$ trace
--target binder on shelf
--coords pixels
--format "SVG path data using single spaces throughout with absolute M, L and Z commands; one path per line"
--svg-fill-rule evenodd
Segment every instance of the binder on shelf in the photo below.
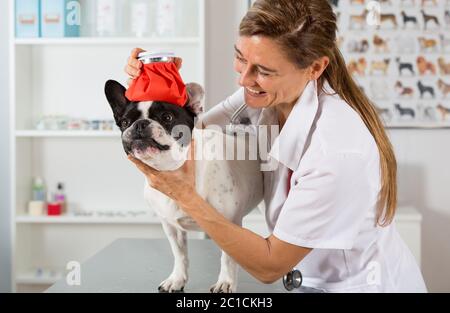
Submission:
M 79 37 L 80 33 L 80 19 L 81 9 L 79 1 L 65 0 L 40 0 L 40 12 L 41 34 L 42 37 Z
M 15 0 L 15 33 L 17 38 L 35 38 L 40 36 L 40 24 L 39 20 L 40 16 L 40 0 Z

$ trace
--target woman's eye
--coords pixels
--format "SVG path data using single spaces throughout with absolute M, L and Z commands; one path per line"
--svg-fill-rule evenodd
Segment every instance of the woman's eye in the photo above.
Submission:
M 259 75 L 263 76 L 264 77 L 270 76 L 270 74 L 268 73 L 262 72 L 262 71 L 258 69 L 257 71 Z
M 129 126 L 129 121 L 127 120 L 122 120 L 121 123 L 121 127 L 124 128 L 125 128 Z
M 236 53 L 235 57 L 239 62 L 244 63 L 245 63 L 245 60 L 238 55 Z
M 172 114 L 168 113 L 164 113 L 162 116 L 162 120 L 165 122 L 170 122 L 174 119 L 173 118 Z

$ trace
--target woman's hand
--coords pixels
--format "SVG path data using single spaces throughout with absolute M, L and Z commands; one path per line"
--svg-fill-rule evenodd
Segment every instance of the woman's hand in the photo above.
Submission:
M 138 60 L 138 56 L 141 52 L 145 52 L 146 51 L 140 48 L 136 48 L 132 50 L 132 51 L 127 64 L 125 68 L 125 71 L 130 78 L 127 83 L 130 84 L 132 80 L 136 79 L 141 73 L 141 70 L 143 66 L 142 62 Z M 180 58 L 175 58 L 175 63 L 178 69 L 181 69 L 182 63 L 182 59 Z
M 194 159 L 195 147 L 193 139 L 190 146 L 189 158 L 180 169 L 173 171 L 168 171 L 162 172 L 156 170 L 130 155 L 128 157 L 146 177 L 150 187 L 155 188 L 177 202 L 181 203 L 185 200 L 190 198 L 196 192 L 195 185 L 195 161 Z

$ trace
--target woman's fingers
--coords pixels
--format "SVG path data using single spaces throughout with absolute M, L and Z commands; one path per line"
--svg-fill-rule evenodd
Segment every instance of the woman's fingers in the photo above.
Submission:
M 130 76 L 134 78 L 138 77 L 140 74 L 140 73 L 142 66 L 142 62 L 141 62 L 135 58 L 131 57 L 128 60 L 128 62 L 125 68 L 125 72 Z
M 129 65 L 128 64 L 125 68 L 125 71 L 130 78 L 134 79 L 138 77 L 141 73 L 140 69 L 133 67 Z
M 181 69 L 182 65 L 182 59 L 178 57 L 176 57 L 174 61 L 174 62 L 176 65 L 179 71 Z
M 190 146 L 190 160 L 195 160 L 195 142 L 192 138 Z
M 140 53 L 146 51 L 140 48 L 134 48 L 131 53 L 131 57 L 135 59 L 137 59 L 137 58 Z
M 133 68 L 138 69 L 140 69 L 142 66 L 142 62 L 137 59 L 133 57 L 129 57 L 128 61 L 128 65 Z
M 145 174 L 148 175 L 154 175 L 158 172 L 141 161 L 137 159 L 130 155 L 128 155 L 128 159 L 134 163 L 138 168 L 141 171 Z
M 125 69 L 125 71 L 130 77 L 134 79 L 138 77 L 141 73 L 141 70 L 138 68 L 133 67 L 129 65 L 127 65 Z
M 142 67 L 143 66 L 142 62 L 138 60 L 138 55 L 142 52 L 146 51 L 140 48 L 134 48 L 132 51 L 130 56 L 125 67 L 125 71 L 127 74 L 131 79 L 135 79 L 140 76 Z M 174 61 L 179 71 L 181 69 L 182 65 L 182 59 L 178 57 L 176 57 Z M 130 82 L 128 82 L 128 85 L 130 85 Z
M 129 58 L 127 64 L 125 68 L 125 72 L 132 78 L 134 79 L 138 77 L 141 73 L 142 63 L 137 59 L 139 54 L 144 51 L 146 51 L 140 48 L 137 48 L 133 49 Z

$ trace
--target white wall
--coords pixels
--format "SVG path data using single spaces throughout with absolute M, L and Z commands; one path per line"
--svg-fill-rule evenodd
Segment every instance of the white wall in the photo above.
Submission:
M 416 207 L 423 215 L 422 244 L 422 270 L 429 290 L 435 292 L 450 292 L 450 166 L 445 163 L 450 160 L 450 130 L 391 130 L 390 135 L 397 155 L 399 166 L 399 192 L 400 204 L 410 204 Z M 233 0 L 222 1 L 216 0 L 207 1 L 207 79 L 207 91 L 209 95 L 209 107 L 219 102 L 236 89 L 236 78 L 232 66 L 233 46 L 238 30 L 239 21 L 245 12 L 247 1 Z
M 414 206 L 423 214 L 422 233 L 422 270 L 429 290 L 435 292 L 450 292 L 450 167 L 447 163 L 450 159 L 450 129 L 431 130 L 411 129 L 403 130 L 390 130 L 390 136 L 395 149 L 399 167 L 399 204 L 409 204 Z
M 247 1 L 241 0 L 229 0 L 225 1 L 219 0 L 207 0 L 206 5 L 206 79 L 208 98 L 207 108 L 210 108 L 224 99 L 238 89 L 237 81 L 237 77 L 233 69 L 234 44 L 238 34 L 238 27 L 241 19 L 245 13 L 247 8 Z
M 8 5 L 8 1 L 0 1 L 0 11 L 2 13 L 0 17 L 0 174 L 0 264 L 0 292 L 9 292 L 11 287 L 10 284 L 11 280 L 10 271 L 10 237 L 9 192 L 8 178 L 9 168 L 9 151 L 8 147 L 9 139 L 9 121 L 8 82 L 8 27 Z

